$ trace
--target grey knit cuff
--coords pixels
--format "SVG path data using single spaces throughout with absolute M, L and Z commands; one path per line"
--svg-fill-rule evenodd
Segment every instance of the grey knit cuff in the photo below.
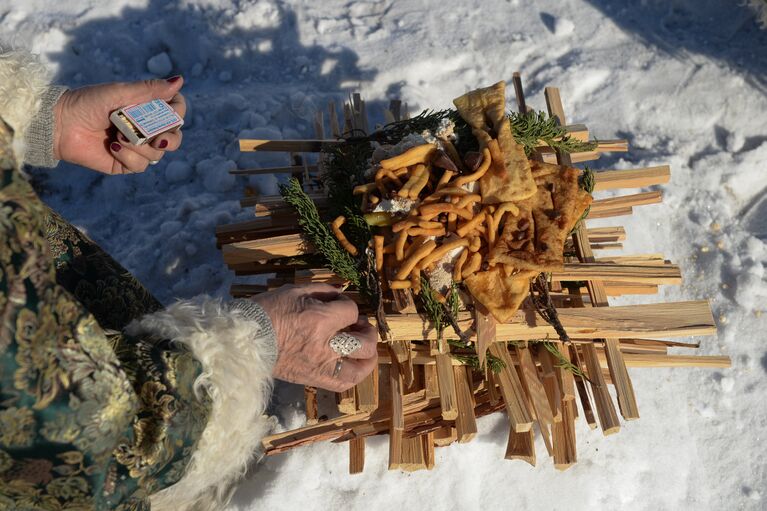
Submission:
M 278 350 L 276 334 L 271 319 L 263 308 L 253 300 L 245 299 L 235 299 L 228 303 L 229 311 L 237 311 L 241 313 L 243 317 L 259 324 L 262 329 L 260 335 L 271 349 L 267 352 L 277 354 Z
M 24 163 L 32 166 L 53 168 L 60 162 L 54 158 L 53 146 L 54 142 L 54 107 L 61 96 L 68 88 L 61 86 L 50 86 L 43 94 L 40 101 L 40 108 L 32 120 L 25 135 L 26 150 L 24 159 Z

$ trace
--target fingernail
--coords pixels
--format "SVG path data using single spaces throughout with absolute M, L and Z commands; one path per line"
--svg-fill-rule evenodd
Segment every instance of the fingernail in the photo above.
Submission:
M 119 152 L 120 151 L 122 147 L 119 143 L 115 142 L 112 142 L 110 145 L 111 150 L 115 152 Z
M 164 139 L 160 141 L 158 147 L 161 149 L 163 149 L 167 147 L 168 145 L 168 141 Z
M 176 82 L 177 81 L 181 78 L 181 75 L 177 75 L 167 79 L 167 82 L 172 83 Z

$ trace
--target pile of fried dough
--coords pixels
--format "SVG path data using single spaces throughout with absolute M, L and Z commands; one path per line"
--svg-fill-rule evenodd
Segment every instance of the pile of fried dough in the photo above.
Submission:
M 485 306 L 500 323 L 508 322 L 528 294 L 530 279 L 541 272 L 557 271 L 563 267 L 565 240 L 591 202 L 591 195 L 580 188 L 578 182 L 580 171 L 574 168 L 528 160 L 522 147 L 514 140 L 505 107 L 505 83 L 472 91 L 454 100 L 459 113 L 471 128 L 479 144 L 479 153 L 460 154 L 448 138 L 412 147 L 399 155 L 380 161 L 375 171 L 375 181 L 355 187 L 354 193 L 361 196 L 361 207 L 369 224 L 376 226 L 373 246 L 377 269 L 383 288 L 420 290 L 422 273 L 428 278 L 440 271 L 449 275 L 453 282 L 463 282 L 474 300 Z M 339 216 L 332 224 L 333 231 L 346 249 L 355 254 L 357 250 L 345 237 L 341 229 L 345 219 Z M 400 205 L 392 212 L 372 212 L 385 201 Z M 445 299 L 438 286 L 433 286 L 440 301 Z

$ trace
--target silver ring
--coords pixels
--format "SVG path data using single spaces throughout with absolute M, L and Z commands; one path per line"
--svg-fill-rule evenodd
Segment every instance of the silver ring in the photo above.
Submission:
M 159 160 L 150 160 L 149 163 L 149 165 L 155 165 L 160 162 L 159 161 Z
M 332 337 L 329 341 L 329 345 L 333 351 L 343 357 L 348 356 L 361 348 L 362 342 L 357 337 L 345 332 L 340 332 Z
M 336 362 L 332 377 L 335 378 L 338 376 L 341 370 L 343 362 L 343 358 L 339 358 Z

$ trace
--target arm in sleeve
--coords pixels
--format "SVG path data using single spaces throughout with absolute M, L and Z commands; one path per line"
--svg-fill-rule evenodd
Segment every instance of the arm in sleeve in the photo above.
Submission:
M 59 163 L 54 156 L 54 107 L 60 97 L 67 89 L 61 86 L 50 85 L 48 71 L 35 56 L 22 50 L 13 50 L 0 45 L 0 115 L 16 135 L 13 140 L 13 151 L 16 160 L 20 165 L 24 163 L 35 166 L 54 167 Z
M 45 238 L 45 209 L 20 172 L 16 163 L 28 156 L 51 140 L 47 133 L 35 136 L 35 122 L 53 126 L 47 119 L 59 93 L 47 85 L 41 65 L 28 54 L 0 51 L 0 119 L 10 119 L 0 123 L 0 292 L 0 478 L 0 509 L 4 498 L 30 506 L 39 500 L 50 500 L 50 506 L 81 504 L 83 508 L 146 509 L 151 494 L 152 509 L 218 509 L 230 497 L 235 483 L 258 454 L 259 442 L 273 424 L 264 414 L 271 390 L 271 372 L 276 359 L 276 342 L 269 318 L 257 304 L 246 301 L 223 302 L 209 298 L 180 302 L 161 311 L 148 293 L 131 293 L 146 300 L 143 317 L 140 307 L 118 317 L 107 314 L 116 303 L 102 300 L 119 289 L 82 301 L 72 295 L 77 278 L 69 282 L 55 271 L 62 259 Z M 101 322 L 119 330 L 130 316 L 138 317 L 125 332 L 105 335 Z M 126 272 L 111 259 L 113 281 L 124 284 Z M 94 317 L 90 307 L 100 302 Z M 104 260 L 94 251 L 94 260 Z

